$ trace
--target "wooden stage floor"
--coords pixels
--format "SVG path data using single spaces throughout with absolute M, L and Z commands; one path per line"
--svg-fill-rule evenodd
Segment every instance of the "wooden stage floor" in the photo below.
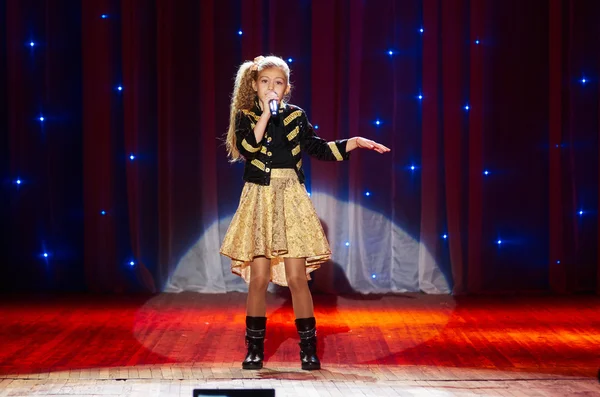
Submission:
M 275 388 L 277 396 L 378 396 L 600 396 L 600 386 L 597 379 L 600 362 L 600 296 L 545 297 L 515 296 L 474 297 L 433 296 L 414 294 L 355 296 L 315 295 L 320 357 L 323 363 L 322 371 L 307 372 L 299 369 L 297 340 L 290 298 L 284 294 L 269 294 L 265 368 L 260 371 L 243 371 L 239 365 L 244 353 L 245 294 L 233 293 L 218 295 L 183 293 L 141 297 L 89 296 L 78 295 L 55 297 L 0 297 L 0 396 L 41 395 L 54 396 L 192 396 L 193 388 Z

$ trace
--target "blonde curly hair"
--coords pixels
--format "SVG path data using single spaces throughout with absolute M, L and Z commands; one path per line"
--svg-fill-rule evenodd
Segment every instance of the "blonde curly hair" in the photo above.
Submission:
M 237 115 L 240 110 L 248 110 L 253 107 L 256 94 L 252 85 L 252 81 L 257 81 L 259 73 L 264 70 L 275 67 L 280 68 L 285 74 L 289 89 L 287 94 L 283 98 L 284 103 L 288 101 L 291 93 L 290 72 L 289 66 L 282 58 L 275 56 L 260 56 L 251 61 L 246 61 L 240 67 L 236 75 L 230 106 L 230 120 L 228 130 L 225 141 L 228 156 L 231 162 L 241 161 L 244 160 L 236 146 L 235 124 Z

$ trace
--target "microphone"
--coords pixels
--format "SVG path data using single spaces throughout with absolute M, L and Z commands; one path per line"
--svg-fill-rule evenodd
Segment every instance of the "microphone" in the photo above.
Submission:
M 269 106 L 270 112 L 272 116 L 277 116 L 278 114 L 278 101 L 275 99 L 271 99 L 269 102 Z

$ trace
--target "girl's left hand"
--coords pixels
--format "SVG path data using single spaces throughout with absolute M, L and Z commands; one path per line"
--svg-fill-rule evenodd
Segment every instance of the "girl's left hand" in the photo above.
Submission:
M 361 137 L 356 137 L 356 144 L 358 148 L 374 150 L 382 154 L 390 151 L 391 150 L 387 147 L 374 141 Z

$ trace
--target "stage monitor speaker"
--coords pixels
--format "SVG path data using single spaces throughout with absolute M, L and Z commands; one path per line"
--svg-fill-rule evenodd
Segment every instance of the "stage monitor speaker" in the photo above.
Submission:
M 193 389 L 193 397 L 198 397 L 209 396 L 216 397 L 214 396 L 225 397 L 275 397 L 275 389 Z

